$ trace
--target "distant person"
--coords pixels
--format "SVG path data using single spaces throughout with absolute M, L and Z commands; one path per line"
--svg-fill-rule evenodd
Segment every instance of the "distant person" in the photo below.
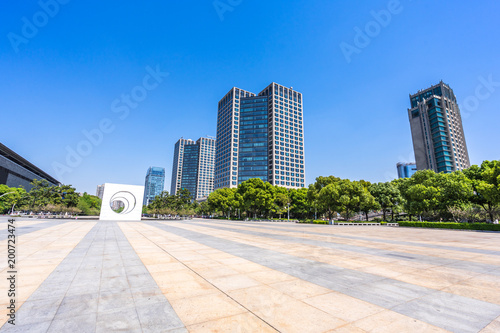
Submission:
M 495 219 L 493 223 L 494 224 L 499 224 L 499 223 L 498 219 Z

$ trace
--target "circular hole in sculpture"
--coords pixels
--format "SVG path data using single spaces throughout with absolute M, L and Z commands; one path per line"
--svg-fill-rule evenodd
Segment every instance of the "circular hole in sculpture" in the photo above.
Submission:
M 123 212 L 125 208 L 125 204 L 123 201 L 119 200 L 114 200 L 110 202 L 111 209 L 116 213 L 119 214 Z

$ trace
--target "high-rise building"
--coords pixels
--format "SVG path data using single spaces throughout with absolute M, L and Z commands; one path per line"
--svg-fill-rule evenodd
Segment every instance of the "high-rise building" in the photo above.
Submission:
M 180 139 L 175 145 L 171 189 L 171 194 L 175 194 L 181 189 L 188 189 L 194 199 L 201 199 L 206 197 L 214 190 L 214 165 L 216 140 L 212 138 L 202 138 L 196 141 L 185 139 Z
M 102 201 L 105 186 L 103 183 L 102 185 L 98 185 L 96 191 L 96 196 L 100 198 Z
M 437 172 L 443 172 L 448 173 L 470 167 L 470 162 L 463 129 L 460 111 L 453 90 L 446 84 L 441 81 L 440 83 L 410 96 L 411 107 L 408 112 L 412 135 L 417 170 L 431 169 Z
M 303 102 L 301 93 L 276 83 L 272 83 L 257 95 L 251 92 L 234 87 L 218 102 L 217 137 L 217 147 L 215 165 L 215 188 L 236 187 L 241 183 L 252 178 L 259 178 L 272 184 L 290 188 L 300 188 L 305 187 L 305 178 L 303 116 L 302 108 Z
M 417 170 L 416 163 L 407 163 L 399 162 L 401 163 L 397 163 L 397 166 L 398 178 L 410 178 Z
M 164 188 L 165 174 L 165 169 L 160 167 L 149 167 L 145 179 L 145 190 L 143 202 L 143 205 L 149 205 L 150 202 L 154 200 L 155 197 L 159 195 L 163 192 Z

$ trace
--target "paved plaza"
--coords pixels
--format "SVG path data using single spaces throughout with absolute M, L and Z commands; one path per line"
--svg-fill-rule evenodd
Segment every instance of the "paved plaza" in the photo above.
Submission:
M 120 222 L 26 219 L 16 218 L 16 326 L 8 323 L 9 288 L 7 258 L 7 217 L 0 217 L 0 268 L 1 332 L 287 332 L 500 332 L 500 233 L 369 226 L 339 226 L 209 220 Z

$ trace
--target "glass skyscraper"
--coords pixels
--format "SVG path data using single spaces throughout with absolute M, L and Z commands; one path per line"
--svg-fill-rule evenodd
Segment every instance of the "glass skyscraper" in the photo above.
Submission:
M 416 163 L 405 163 L 399 162 L 401 163 L 397 163 L 397 166 L 398 178 L 411 178 L 411 177 L 417 170 Z
M 259 178 L 272 184 L 290 188 L 301 188 L 305 186 L 304 141 L 302 103 L 302 94 L 294 90 L 275 83 L 272 83 L 257 95 L 251 92 L 234 87 L 221 99 L 218 105 L 217 136 L 217 147 L 215 165 L 215 188 L 236 187 L 241 183 L 251 178 Z
M 154 200 L 155 197 L 161 194 L 164 189 L 165 173 L 165 169 L 158 167 L 150 167 L 147 172 L 145 179 L 145 192 L 143 201 L 143 205 L 149 205 L 150 202 Z
M 463 129 L 460 111 L 453 90 L 446 84 L 441 81 L 440 83 L 410 96 L 411 107 L 408 111 L 417 168 L 418 170 L 431 169 L 437 172 L 443 172 L 448 173 L 459 170 L 462 170 L 470 167 L 470 162 Z
M 171 189 L 171 194 L 175 195 L 180 189 L 188 189 L 194 199 L 200 199 L 208 196 L 213 190 L 214 164 L 216 140 L 211 138 L 201 138 L 196 141 L 186 139 L 180 139 L 175 145 Z

